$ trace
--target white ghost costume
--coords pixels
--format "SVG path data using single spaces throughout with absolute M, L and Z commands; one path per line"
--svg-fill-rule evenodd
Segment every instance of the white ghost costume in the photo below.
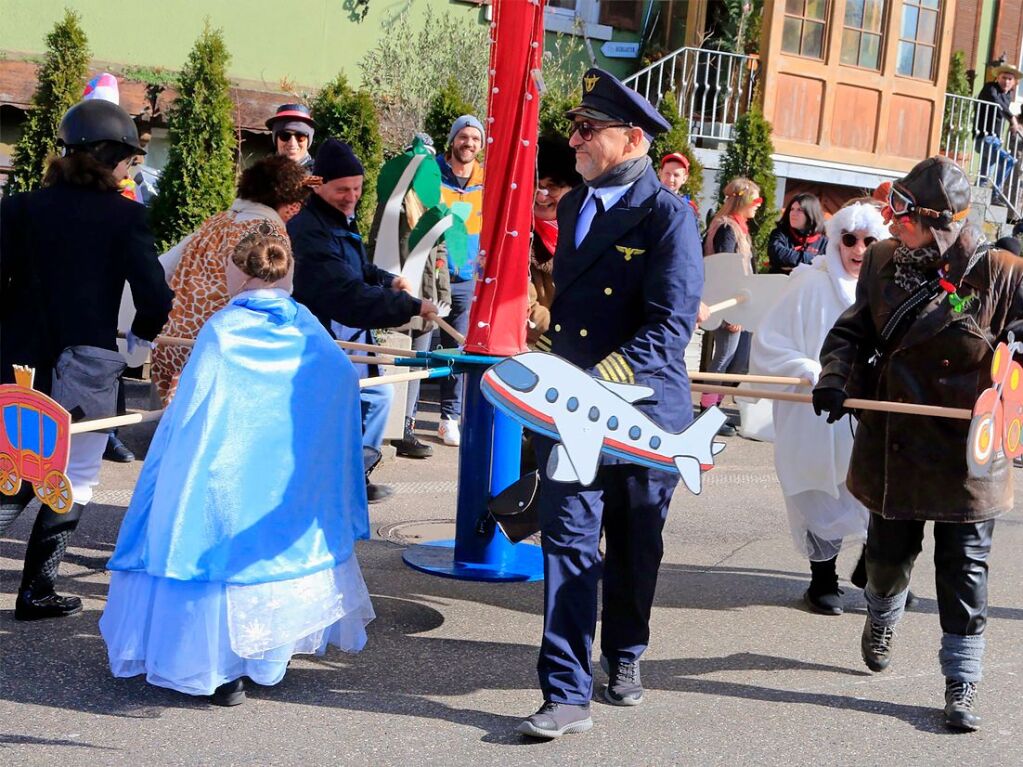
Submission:
M 807 404 L 773 401 L 775 466 L 785 499 L 792 534 L 797 550 L 813 562 L 834 559 L 846 540 L 862 543 L 866 536 L 869 513 L 848 491 L 845 484 L 853 442 L 853 424 L 849 415 L 830 425 Z M 819 354 L 825 338 L 839 316 L 855 301 L 856 279 L 843 268 L 840 252 L 841 234 L 860 230 L 880 241 L 890 236 L 879 211 L 873 204 L 856 203 L 839 210 L 826 224 L 828 242 L 825 253 L 793 271 L 785 290 L 767 312 L 752 339 L 750 373 L 800 377 L 816 383 L 820 373 Z M 806 394 L 807 389 L 794 386 L 769 387 Z

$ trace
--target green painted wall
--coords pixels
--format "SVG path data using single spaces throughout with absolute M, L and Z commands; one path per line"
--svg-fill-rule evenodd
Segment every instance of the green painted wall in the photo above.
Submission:
M 78 11 L 96 61 L 180 69 L 208 17 L 214 26 L 222 28 L 231 57 L 230 74 L 235 78 L 265 83 L 268 89 L 279 90 L 282 78 L 297 86 L 318 86 L 343 71 L 354 81 L 361 76 L 356 64 L 400 13 L 409 7 L 414 18 L 422 17 L 429 1 L 435 9 L 466 17 L 466 24 L 479 24 L 480 11 L 477 7 L 447 0 L 371 0 L 369 14 L 363 22 L 352 21 L 345 0 L 126 0 L 0 0 L 0 50 L 34 53 L 42 51 L 45 37 L 66 6 Z
M 286 80 L 293 86 L 319 86 L 342 71 L 354 82 L 361 78 L 357 63 L 407 7 L 415 20 L 423 17 L 429 3 L 437 11 L 464 17 L 467 24 L 483 23 L 482 11 L 476 6 L 451 0 L 371 0 L 369 14 L 362 23 L 351 19 L 347 0 L 81 0 L 0 0 L 0 50 L 16 54 L 37 54 L 43 50 L 45 37 L 66 6 L 78 11 L 96 61 L 180 70 L 206 18 L 223 30 L 231 56 L 230 73 L 233 78 L 263 83 L 268 90 L 282 90 L 281 81 Z M 623 77 L 638 67 L 637 60 L 607 59 L 600 54 L 601 41 L 593 40 L 592 45 L 598 64 Z M 615 30 L 614 40 L 637 40 L 638 34 Z
M 977 73 L 976 87 L 978 91 L 986 79 L 986 65 L 993 55 L 991 49 L 995 20 L 996 0 L 984 0 L 981 5 L 981 18 L 978 33 L 978 41 L 976 49 L 976 59 L 973 63 L 973 67 Z M 1010 61 L 1012 56 L 1010 53 Z

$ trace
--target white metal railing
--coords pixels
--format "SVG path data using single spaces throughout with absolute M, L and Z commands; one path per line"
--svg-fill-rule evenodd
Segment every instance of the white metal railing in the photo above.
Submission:
M 1011 218 L 1018 219 L 1023 205 L 1023 176 L 1020 163 L 1023 158 L 1023 135 L 1012 130 L 1010 120 L 1002 115 L 999 105 L 987 101 L 946 93 L 940 147 L 942 154 L 956 161 L 966 172 L 974 185 L 988 186 L 992 187 L 992 202 L 1009 207 Z
M 678 100 L 679 114 L 688 120 L 690 140 L 694 144 L 701 140 L 708 142 L 732 140 L 732 131 L 735 121 L 751 105 L 759 64 L 758 57 L 721 51 L 684 47 L 675 51 L 625 79 L 624 84 L 637 91 L 653 104 L 658 105 L 666 92 L 674 92 Z

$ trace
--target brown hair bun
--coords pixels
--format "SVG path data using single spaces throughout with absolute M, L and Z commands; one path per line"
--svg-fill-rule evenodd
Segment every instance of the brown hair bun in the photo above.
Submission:
M 293 261 L 289 240 L 271 231 L 269 225 L 261 225 L 260 230 L 243 238 L 234 249 L 231 256 L 233 262 L 245 275 L 271 283 L 277 282 L 288 274 Z

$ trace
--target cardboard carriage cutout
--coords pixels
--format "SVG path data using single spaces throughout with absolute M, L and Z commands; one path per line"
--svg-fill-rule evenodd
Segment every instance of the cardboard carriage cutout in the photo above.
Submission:
M 34 373 L 33 369 L 15 366 L 16 384 L 0 385 L 0 493 L 11 496 L 18 493 L 26 480 L 32 484 L 37 498 L 57 513 L 65 513 L 71 508 L 73 501 L 70 482 L 65 474 L 69 457 L 71 417 L 69 413 L 54 400 L 32 388 Z
M 1009 461 L 1023 455 L 1023 439 L 1020 434 L 1023 429 L 1023 365 L 1013 359 L 1014 354 L 1023 350 L 1023 343 L 1015 341 L 1013 333 L 1008 333 L 1008 341 L 997 344 L 993 355 L 991 370 L 992 385 L 979 395 L 973 410 L 967 445 L 967 462 L 970 474 L 975 477 L 985 477 L 990 474 L 994 456 L 999 452 L 1003 452 Z

